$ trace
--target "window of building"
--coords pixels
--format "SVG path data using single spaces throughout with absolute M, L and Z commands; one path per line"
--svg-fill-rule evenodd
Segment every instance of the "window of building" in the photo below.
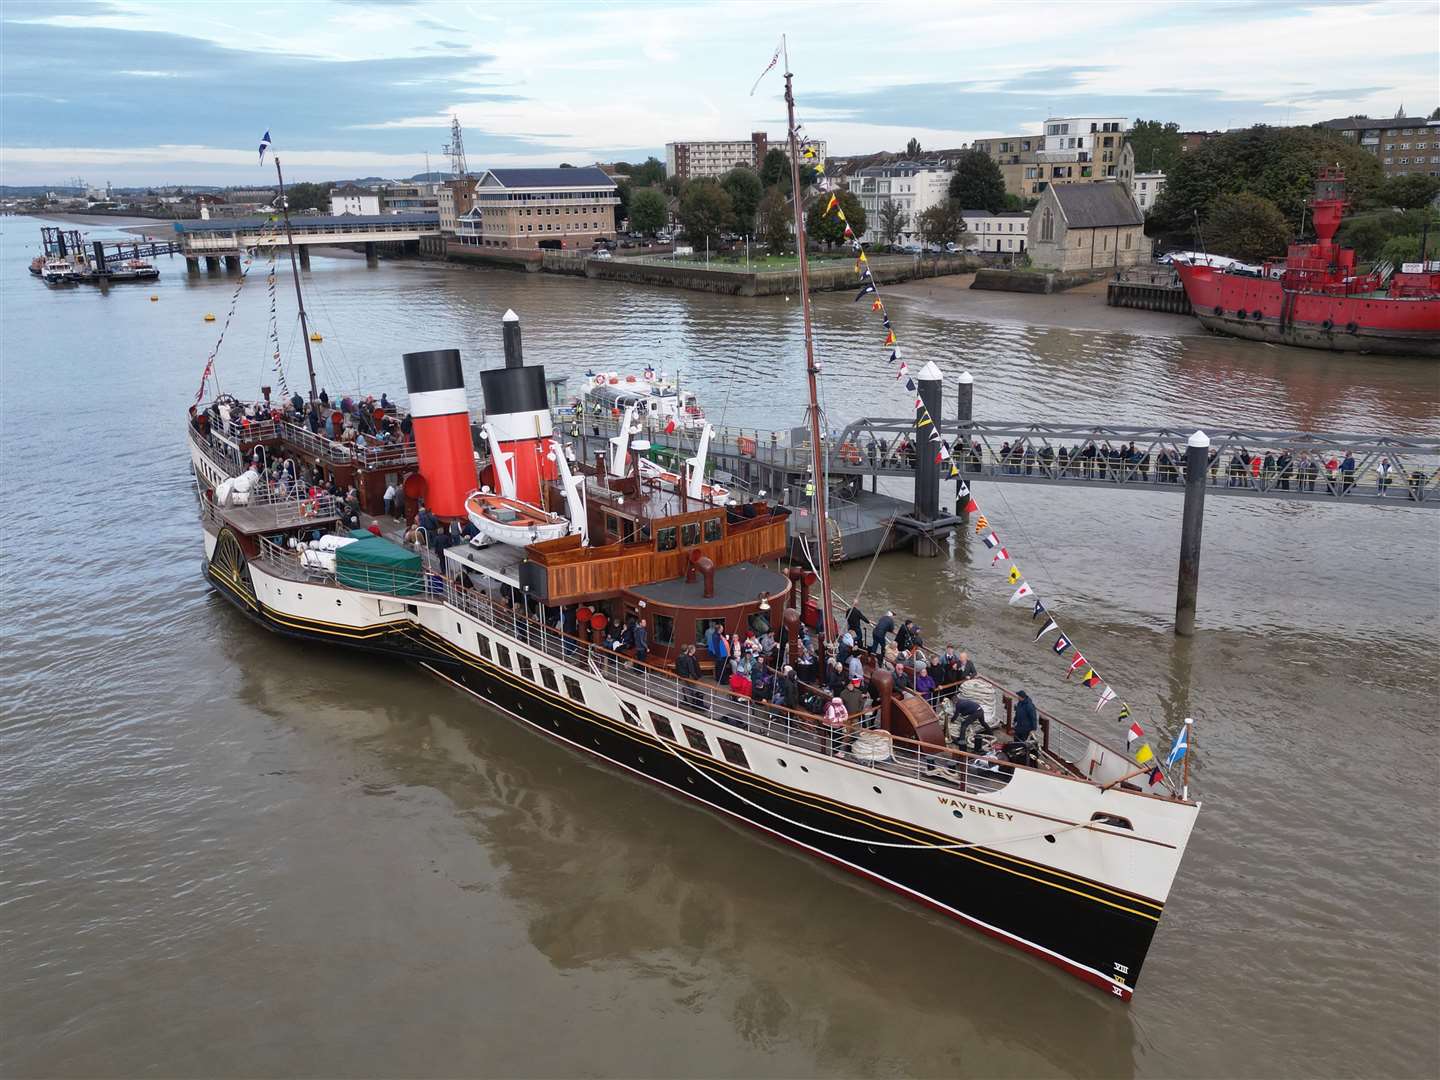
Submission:
M 1125 236 L 1125 247 L 1128 251 L 1132 246 L 1133 234 L 1127 232 Z
M 653 711 L 649 712 L 649 716 L 657 734 L 673 742 L 677 740 L 672 726 L 669 720 L 665 717 Z
M 524 654 L 517 654 L 517 658 L 521 675 L 531 681 L 535 681 L 533 666 L 530 657 Z
M 554 670 L 547 666 L 541 665 L 540 669 L 543 683 L 546 688 L 553 692 L 558 693 L 559 688 L 557 682 Z
M 495 647 L 498 661 L 500 665 L 506 668 L 507 670 L 511 668 L 510 654 L 508 648 L 502 645 L 496 645 Z
M 490 639 L 483 633 L 477 633 L 477 653 L 483 658 L 487 660 L 492 660 Z
M 677 543 L 677 529 L 672 526 L 658 529 L 656 534 L 657 550 L 661 552 L 675 550 Z
M 707 754 L 711 752 L 705 734 L 701 731 L 689 725 L 682 725 L 689 745 L 696 750 Z
M 1102 238 L 1102 250 L 1108 251 L 1108 247 L 1109 235 L 1105 234 Z
M 1052 210 L 1047 206 L 1043 211 L 1041 216 L 1040 231 L 1039 238 L 1043 241 L 1053 241 L 1054 237 L 1054 222 Z
M 567 695 L 572 699 L 580 703 L 584 703 L 584 698 L 581 686 L 575 678 L 569 675 L 564 675 Z
M 719 516 L 708 518 L 703 521 L 703 537 L 706 542 L 716 542 L 722 539 L 722 529 L 721 518 Z

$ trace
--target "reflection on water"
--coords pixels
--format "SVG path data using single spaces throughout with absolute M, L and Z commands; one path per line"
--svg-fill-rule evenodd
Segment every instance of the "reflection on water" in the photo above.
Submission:
M 156 287 L 49 290 L 21 270 L 33 223 L 7 219 L 0 238 L 1 456 L 10 497 L 0 502 L 5 754 L 0 755 L 0 939 L 11 975 L 0 989 L 9 1070 L 17 1075 L 1191 1075 L 1434 1074 L 1439 910 L 1433 844 L 1440 820 L 1434 798 L 1438 519 L 1418 509 L 1272 505 L 1216 498 L 1208 505 L 1197 639 L 1171 637 L 1179 499 L 982 486 L 978 496 L 1030 577 L 1157 740 L 1197 717 L 1192 782 L 1206 804 L 1133 1007 L 1121 1008 L 1056 971 L 537 738 L 418 670 L 289 643 L 261 632 L 204 587 L 180 422 L 217 331 L 202 315 L 227 309 L 233 278 L 186 275 L 170 260 Z M 316 257 L 310 281 L 321 380 L 330 391 L 402 390 L 401 352 L 459 345 L 478 404 L 478 370 L 499 361 L 498 317 L 510 306 L 522 315 L 527 356 L 577 380 L 588 369 L 678 368 L 717 419 L 782 430 L 802 415 L 799 311 L 792 297 L 750 301 L 495 271 Z M 898 296 L 890 306 L 911 357 L 976 374 L 978 416 L 1440 433 L 1440 392 L 1433 366 L 1296 352 L 1198 335 L 1123 334 L 976 321 Z M 942 559 L 883 558 L 866 584 L 861 606 L 914 614 L 931 642 L 969 646 L 983 668 L 1113 738 L 1114 716 L 1094 717 L 966 536 Z M 904 410 L 868 313 L 841 294 L 819 298 L 816 319 L 831 421 Z M 268 374 L 262 278 L 248 283 L 218 362 L 222 389 L 249 394 Z M 281 324 L 288 358 L 302 355 L 283 286 Z M 852 597 L 868 568 L 854 563 L 836 574 L 836 589 Z

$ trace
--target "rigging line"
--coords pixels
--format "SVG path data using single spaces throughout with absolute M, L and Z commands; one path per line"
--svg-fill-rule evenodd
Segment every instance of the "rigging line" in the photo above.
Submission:
M 723 784 L 711 774 L 704 771 L 679 752 L 664 737 L 657 737 L 657 742 L 666 750 L 702 777 L 735 799 L 790 826 L 833 839 L 855 844 L 892 849 L 947 851 L 960 851 L 978 848 L 995 849 L 1003 845 L 1039 839 L 1087 827 L 1085 823 L 1072 824 L 1062 828 L 985 843 L 965 842 L 950 844 L 924 844 L 887 842 L 844 835 L 796 821 L 749 799 Z M 617 692 L 599 669 L 591 656 L 589 665 L 592 672 L 607 688 L 618 703 L 623 703 Z

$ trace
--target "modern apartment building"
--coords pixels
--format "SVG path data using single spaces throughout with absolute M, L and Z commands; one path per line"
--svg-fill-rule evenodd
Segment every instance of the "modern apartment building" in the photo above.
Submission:
M 948 162 L 936 161 L 924 162 L 900 161 L 889 164 L 866 167 L 858 170 L 847 179 L 849 190 L 858 199 L 866 214 L 866 230 L 860 239 L 868 243 L 884 243 L 881 227 L 881 213 L 886 202 L 893 202 L 899 211 L 905 215 L 905 225 L 896 242 L 907 244 L 917 242 L 919 237 L 918 219 L 920 214 L 947 198 L 949 182 L 953 174 Z
M 350 215 L 378 216 L 381 212 L 379 192 L 351 185 L 332 189 L 330 193 L 331 215 Z
M 1008 194 L 1024 198 L 1036 198 L 1054 183 L 1086 182 L 1117 178 L 1120 153 L 1130 121 L 1122 117 L 1059 117 L 1046 120 L 1041 135 L 1005 136 L 974 141 L 971 147 L 985 153 L 1000 166 Z
M 1004 178 L 1006 192 L 1017 197 L 1032 197 L 1036 194 L 1034 187 L 1037 172 L 1038 152 L 1043 141 L 1043 136 L 1021 135 L 976 140 L 970 148 L 986 153 L 999 167 Z
M 533 250 L 539 248 L 587 250 L 599 239 L 615 239 L 615 207 L 619 202 L 615 181 L 596 167 L 577 168 L 494 169 L 484 172 L 475 184 L 473 208 L 457 217 L 457 234 L 463 244 L 507 250 Z
M 455 235 L 458 230 L 458 219 L 469 212 L 473 205 L 475 181 L 472 177 L 441 182 L 436 188 L 440 230 L 445 235 Z
M 1325 122 L 1323 126 L 1336 130 L 1341 136 L 1377 156 L 1387 177 L 1401 176 L 1416 173 L 1440 176 L 1440 121 L 1397 115 L 1389 120 L 1374 120 L 1367 117 L 1353 117 Z
M 438 213 L 438 199 L 436 190 L 440 185 L 433 183 L 397 183 L 383 185 L 379 190 L 382 214 Z
M 718 178 L 738 166 L 759 170 L 771 145 L 766 132 L 752 132 L 748 140 L 721 140 L 672 142 L 666 144 L 666 177 L 677 177 L 683 181 L 703 177 Z M 824 161 L 828 145 L 823 141 L 813 141 L 819 159 Z M 782 150 L 788 149 L 784 142 L 775 145 Z

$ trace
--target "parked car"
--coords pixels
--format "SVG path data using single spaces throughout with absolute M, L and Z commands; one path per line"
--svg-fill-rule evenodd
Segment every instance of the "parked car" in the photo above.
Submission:
M 911 244 L 900 245 L 900 249 L 903 253 L 910 254 L 920 254 L 923 250 L 920 244 L 911 243 Z
M 599 259 L 609 259 L 613 258 L 611 251 L 603 247 L 599 247 L 591 252 L 591 257 Z

